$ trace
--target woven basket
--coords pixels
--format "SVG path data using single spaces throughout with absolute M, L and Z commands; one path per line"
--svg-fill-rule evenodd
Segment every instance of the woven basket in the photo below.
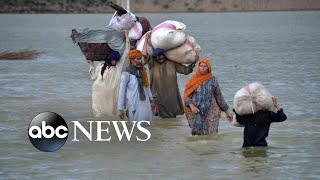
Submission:
M 78 44 L 82 52 L 86 58 L 88 60 L 99 61 L 103 61 L 107 60 L 108 57 L 111 49 L 110 48 L 107 43 L 91 43 L 79 42 Z

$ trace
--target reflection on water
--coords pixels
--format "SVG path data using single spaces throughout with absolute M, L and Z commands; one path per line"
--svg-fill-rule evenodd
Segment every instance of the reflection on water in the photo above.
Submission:
M 319 131 L 320 125 L 319 109 L 320 85 L 319 73 L 320 69 L 320 27 L 320 12 L 272 12 L 268 13 L 253 13 L 145 14 L 140 14 L 149 18 L 153 26 L 167 19 L 174 19 L 182 21 L 187 25 L 187 34 L 195 37 L 202 48 L 201 56 L 208 57 L 212 62 L 214 75 L 218 78 L 225 98 L 231 108 L 234 93 L 243 86 L 254 81 L 262 82 L 278 100 L 288 117 L 287 122 L 271 124 L 268 140 L 269 148 L 256 148 L 242 149 L 243 128 L 231 127 L 224 114 L 220 120 L 219 135 L 191 136 L 191 131 L 184 116 L 170 119 L 156 119 L 153 126 L 147 128 L 153 134 L 148 142 L 128 141 L 124 138 L 120 143 L 113 128 L 108 133 L 102 135 L 106 138 L 112 136 L 111 142 L 96 142 L 96 127 L 93 127 L 93 141 L 89 141 L 85 135 L 78 132 L 79 142 L 71 141 L 73 137 L 73 128 L 69 128 L 69 139 L 59 151 L 52 153 L 40 152 L 32 146 L 27 135 L 27 129 L 31 120 L 40 112 L 51 111 L 58 113 L 67 121 L 69 127 L 73 126 L 72 121 L 79 121 L 87 130 L 89 126 L 88 121 L 108 121 L 119 120 L 119 117 L 94 118 L 91 109 L 91 94 L 92 82 L 89 78 L 88 66 L 78 47 L 73 45 L 69 36 L 72 28 L 90 27 L 94 29 L 103 29 L 112 14 L 68 15 L 12 15 L 4 14 L 0 15 L 1 26 L 0 31 L 0 51 L 29 48 L 47 52 L 36 60 L 28 61 L 0 61 L 0 179 L 42 179 L 46 178 L 79 179 L 182 179 L 223 179 L 319 179 L 320 155 Z M 190 76 L 178 75 L 179 87 L 182 92 L 186 82 Z M 143 137 L 143 133 L 134 130 L 133 139 L 137 136 Z

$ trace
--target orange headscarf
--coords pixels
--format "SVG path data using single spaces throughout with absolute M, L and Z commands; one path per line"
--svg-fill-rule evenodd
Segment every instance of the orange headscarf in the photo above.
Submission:
M 129 55 L 129 59 L 142 58 L 143 55 L 142 52 L 136 49 L 134 49 L 130 51 Z M 142 64 L 141 70 L 143 78 L 143 85 L 145 86 L 149 86 L 148 76 L 146 70 L 146 69 Z M 131 64 L 131 61 L 128 62 Z
M 184 104 L 184 108 L 185 114 L 188 120 L 188 110 L 189 110 L 186 106 L 186 101 L 187 97 L 193 93 L 197 88 L 203 84 L 209 79 L 213 76 L 211 72 L 212 70 L 211 65 L 209 59 L 206 58 L 202 58 L 198 61 L 197 66 L 196 73 L 187 81 L 185 90 L 184 91 L 184 98 L 183 96 Z M 199 68 L 200 63 L 205 63 L 208 67 L 208 73 L 203 75 L 200 72 L 200 66 Z

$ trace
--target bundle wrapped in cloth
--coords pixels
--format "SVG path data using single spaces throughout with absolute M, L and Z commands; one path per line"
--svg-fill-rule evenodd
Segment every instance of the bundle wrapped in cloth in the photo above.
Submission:
M 252 83 L 245 87 L 237 91 L 234 98 L 234 108 L 237 114 L 241 115 L 252 114 L 260 110 L 269 110 L 274 111 L 273 105 L 272 96 L 268 90 L 262 85 L 260 83 L 254 82 L 256 83 Z
M 145 33 L 151 30 L 152 30 L 152 28 L 149 21 L 144 17 L 137 17 L 137 20 L 134 25 L 129 31 L 128 37 L 131 39 L 135 40 L 139 40 Z
M 126 13 L 121 15 L 118 15 L 116 11 L 115 13 L 111 19 L 109 23 L 108 27 L 119 31 L 128 30 L 132 28 L 135 24 L 137 20 L 135 15 L 129 12 Z
M 110 27 L 114 29 L 121 30 L 129 30 L 129 32 L 128 36 L 130 39 L 137 40 L 141 38 L 146 32 L 152 30 L 152 28 L 149 21 L 144 17 L 139 17 L 129 12 L 118 4 L 115 4 L 111 1 L 109 1 L 109 6 L 115 10 L 116 10 L 116 12 L 113 16 L 109 24 Z
M 185 42 L 181 45 L 180 46 L 173 49 L 171 49 L 165 52 L 165 56 L 170 60 L 176 62 L 184 64 L 190 64 L 196 61 L 195 56 L 200 54 L 201 48 L 196 42 L 195 38 L 191 36 L 188 36 Z
M 168 20 L 156 26 L 152 31 L 151 40 L 151 44 L 152 44 L 154 48 L 160 48 L 166 50 L 172 49 L 177 47 L 183 44 L 186 40 L 186 35 L 184 32 L 186 26 L 182 23 L 175 21 Z
M 137 49 L 143 52 L 143 48 L 146 43 L 147 51 L 148 55 L 153 55 L 153 48 L 160 48 L 165 50 L 165 54 L 166 58 L 172 61 L 179 63 L 186 64 L 190 64 L 195 62 L 195 56 L 200 54 L 201 48 L 196 42 L 195 38 L 191 36 L 187 36 L 184 31 L 186 29 L 186 25 L 180 22 L 171 20 L 168 20 L 156 26 L 151 32 L 151 40 L 146 41 L 145 35 L 138 41 L 137 45 Z

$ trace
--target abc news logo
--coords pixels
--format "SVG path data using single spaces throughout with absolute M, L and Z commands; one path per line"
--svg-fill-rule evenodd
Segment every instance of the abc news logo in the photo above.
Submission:
M 46 152 L 51 152 L 59 150 L 63 146 L 67 140 L 68 136 L 68 126 L 65 120 L 59 115 L 53 112 L 44 112 L 37 115 L 30 123 L 28 131 L 29 139 L 33 146 L 40 150 Z M 136 135 L 136 141 L 146 141 L 151 138 L 151 134 L 149 130 L 142 126 L 146 124 L 150 125 L 150 121 L 138 121 L 140 122 L 133 121 L 132 129 L 129 132 L 126 121 L 87 121 L 90 125 L 89 131 L 82 126 L 78 121 L 72 121 L 74 129 L 74 136 L 72 141 L 81 141 L 77 139 L 77 129 L 81 131 L 91 142 L 93 137 L 92 128 L 92 124 L 96 122 L 97 132 L 96 131 L 97 137 L 94 141 L 111 141 L 111 136 L 107 138 L 102 137 L 102 132 L 109 133 L 109 128 L 102 129 L 102 125 L 106 126 L 110 126 L 112 124 L 116 132 L 117 136 L 120 142 L 125 135 L 130 142 L 132 135 L 133 131 L 135 127 L 147 136 L 146 138 L 140 138 Z M 119 129 L 122 125 L 122 130 Z

